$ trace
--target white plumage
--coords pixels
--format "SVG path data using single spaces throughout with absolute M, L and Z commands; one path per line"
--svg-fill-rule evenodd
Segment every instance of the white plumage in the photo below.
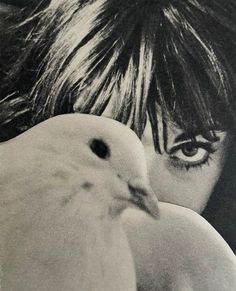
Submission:
M 55 117 L 36 126 L 18 137 L 0 145 L 0 234 L 1 291 L 131 291 L 136 290 L 134 265 L 128 244 L 120 222 L 120 214 L 126 207 L 133 206 L 141 208 L 155 217 L 157 216 L 157 201 L 148 184 L 145 156 L 141 142 L 131 130 L 115 121 L 93 116 L 77 114 Z

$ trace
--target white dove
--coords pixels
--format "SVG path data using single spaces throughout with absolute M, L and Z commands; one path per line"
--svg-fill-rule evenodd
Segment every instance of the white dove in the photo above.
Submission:
M 236 291 L 236 258 L 233 252 L 224 240 L 219 234 L 203 217 L 191 210 L 183 207 L 167 203 L 159 202 L 160 219 L 156 220 L 150 219 L 146 214 L 135 209 L 127 209 L 122 216 L 133 254 L 136 267 L 138 291 Z
M 132 206 L 143 209 L 154 217 L 158 216 L 157 200 L 149 185 L 144 151 L 141 143 L 136 135 L 127 127 L 113 120 L 89 115 L 77 114 L 70 114 L 52 118 L 36 126 L 30 130 L 11 140 L 0 145 L 0 237 L 1 291 L 130 291 L 136 290 L 134 265 L 126 237 L 121 225 L 120 213 L 126 208 Z

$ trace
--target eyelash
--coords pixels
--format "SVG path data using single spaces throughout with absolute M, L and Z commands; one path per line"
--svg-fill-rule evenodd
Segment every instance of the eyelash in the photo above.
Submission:
M 181 170 L 185 170 L 187 171 L 192 168 L 202 168 L 205 164 L 209 165 L 210 160 L 212 160 L 211 154 L 213 154 L 216 150 L 213 149 L 213 144 L 209 142 L 205 142 L 189 141 L 173 147 L 170 151 L 170 156 L 171 162 L 174 167 L 179 169 Z M 191 146 L 199 149 L 201 148 L 207 151 L 206 156 L 203 160 L 202 160 L 195 162 L 188 162 L 180 159 L 174 156 L 173 155 L 173 154 L 187 146 L 187 145 L 191 145 Z

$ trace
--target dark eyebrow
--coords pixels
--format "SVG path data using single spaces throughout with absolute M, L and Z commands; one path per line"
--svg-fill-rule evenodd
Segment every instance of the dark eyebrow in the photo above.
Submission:
M 214 142 L 218 141 L 219 139 L 219 137 L 217 137 L 214 131 L 209 131 L 202 133 L 198 131 L 197 131 L 189 133 L 190 132 L 184 132 L 176 136 L 174 140 L 175 143 L 187 140 L 195 140 L 196 138 L 196 136 L 201 135 L 206 139 L 209 141 Z
M 198 135 L 200 134 L 196 132 L 197 133 L 190 133 L 192 134 L 185 132 L 184 132 L 180 134 L 175 137 L 174 141 L 175 143 L 191 139 L 193 139 Z

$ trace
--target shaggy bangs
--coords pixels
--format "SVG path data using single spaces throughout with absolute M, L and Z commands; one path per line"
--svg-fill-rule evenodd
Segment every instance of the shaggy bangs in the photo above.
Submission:
M 148 115 L 151 122 L 155 148 L 159 150 L 158 125 L 161 121 L 164 129 L 167 122 L 172 122 L 188 133 L 198 132 L 209 138 L 214 138 L 214 130 L 228 130 L 235 122 L 235 57 L 233 53 L 235 46 L 235 4 L 231 1 L 201 1 L 193 0 L 177 1 L 173 0 L 125 1 L 98 0 L 94 1 L 54 1 L 40 14 L 38 25 L 28 36 L 24 53 L 24 72 L 19 64 L 15 70 L 22 77 L 16 81 L 22 97 L 25 93 L 30 101 L 32 114 L 31 126 L 55 115 L 73 112 L 78 112 L 99 115 L 107 115 L 130 126 L 141 137 L 143 133 Z M 23 88 L 20 83 L 24 74 L 24 80 L 31 80 Z
M 153 131 L 157 133 L 157 127 L 155 124 L 157 120 L 156 113 L 161 114 L 165 120 L 174 122 L 178 126 L 190 134 L 200 133 L 210 139 L 215 137 L 214 130 L 229 130 L 235 123 L 235 56 L 234 52 L 235 42 L 235 22 L 232 11 L 235 11 L 235 5 L 229 1 L 227 5 L 224 1 L 209 1 L 209 4 L 203 3 L 206 1 L 193 1 L 162 1 L 166 3 L 161 9 L 159 27 L 161 27 L 157 39 L 156 49 L 157 53 L 156 62 L 156 68 L 150 93 L 148 108 L 149 113 L 152 121 Z

